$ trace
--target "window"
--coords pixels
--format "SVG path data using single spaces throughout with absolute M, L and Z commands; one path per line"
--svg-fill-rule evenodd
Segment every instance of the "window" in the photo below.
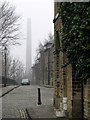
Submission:
M 60 47 L 60 39 L 58 31 L 56 31 L 56 49 L 57 51 Z

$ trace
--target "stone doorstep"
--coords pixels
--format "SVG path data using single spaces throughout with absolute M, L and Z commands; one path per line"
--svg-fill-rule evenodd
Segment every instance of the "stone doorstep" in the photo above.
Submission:
M 65 117 L 65 112 L 63 111 L 61 111 L 57 109 L 55 109 L 56 117 Z
M 54 86 L 46 85 L 43 86 L 49 88 L 54 88 Z
M 31 107 L 27 108 L 26 111 L 27 111 L 29 116 L 31 117 L 29 118 L 57 118 L 55 114 L 54 107 L 53 106 L 45 105 L 37 105 L 39 106 Z

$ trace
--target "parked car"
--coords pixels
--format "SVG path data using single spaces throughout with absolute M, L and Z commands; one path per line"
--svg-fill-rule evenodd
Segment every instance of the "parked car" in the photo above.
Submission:
M 30 80 L 26 79 L 22 79 L 21 85 L 30 85 Z

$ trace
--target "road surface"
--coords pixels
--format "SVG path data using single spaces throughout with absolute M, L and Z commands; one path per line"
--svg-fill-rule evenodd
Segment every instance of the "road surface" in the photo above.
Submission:
M 21 86 L 18 88 L 17 88 L 8 94 L 3 97 L 2 98 L 2 117 L 5 118 L 26 118 L 24 119 L 28 118 L 28 117 L 25 110 L 28 107 L 32 107 L 37 106 L 38 100 L 38 90 L 39 86 L 30 86 L 26 85 L 28 86 Z M 47 105 L 53 105 L 53 92 L 54 92 L 53 88 L 50 88 L 40 87 L 41 89 L 41 100 L 42 104 Z

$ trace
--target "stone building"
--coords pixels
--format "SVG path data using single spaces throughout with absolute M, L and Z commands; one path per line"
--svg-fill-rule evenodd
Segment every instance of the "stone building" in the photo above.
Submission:
M 0 84 L 2 84 L 2 52 L 0 50 Z
M 54 27 L 54 60 L 54 69 L 55 73 L 54 80 L 54 104 L 56 108 L 60 109 L 60 110 L 65 112 L 69 117 L 70 118 L 75 118 L 77 117 L 78 119 L 82 117 L 84 115 L 85 118 L 90 118 L 89 114 L 90 104 L 90 78 L 87 83 L 88 84 L 82 84 L 81 79 L 79 78 L 75 78 L 75 73 L 74 75 L 75 70 L 73 66 L 70 64 L 66 67 L 62 67 L 67 61 L 66 53 L 64 53 L 61 51 L 62 45 L 62 32 L 63 24 L 59 14 L 58 8 L 60 3 L 58 2 L 54 2 L 54 21 L 53 19 Z M 84 98 L 84 103 L 83 101 Z
M 36 85 L 40 85 L 40 60 L 38 60 L 32 67 L 32 79 L 31 84 Z
M 35 64 L 32 68 L 32 83 L 35 84 L 41 85 L 43 86 L 50 85 L 48 86 L 52 86 L 55 84 L 53 83 L 54 79 L 53 76 L 54 78 L 54 57 L 53 53 L 54 49 L 54 44 L 50 42 L 48 42 L 44 45 L 44 49 L 41 49 L 40 51 L 40 55 L 37 61 L 39 62 L 35 63 Z
M 54 57 L 53 53 L 54 49 L 54 44 L 49 42 L 45 44 L 44 47 L 44 60 L 45 60 L 44 64 L 45 62 L 44 66 L 45 70 L 44 68 L 44 85 L 48 85 L 53 86 L 53 82 L 54 70 Z
M 36 79 L 35 70 L 35 66 L 34 64 L 31 68 L 32 72 L 32 77 L 31 84 L 34 85 L 36 84 Z
M 54 68 L 54 54 L 53 56 L 54 49 L 54 45 L 53 43 L 50 49 L 50 58 L 49 56 L 50 60 L 50 63 L 49 61 L 50 67 L 50 73 L 49 71 L 50 77 L 50 86 L 54 86 L 54 71 L 55 73 Z

